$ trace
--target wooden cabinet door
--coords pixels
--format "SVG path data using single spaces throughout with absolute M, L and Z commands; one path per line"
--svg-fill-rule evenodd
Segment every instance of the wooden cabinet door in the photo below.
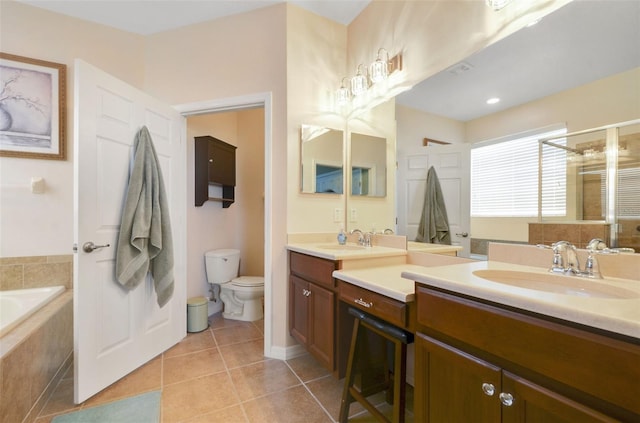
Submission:
M 289 319 L 290 333 L 301 345 L 306 346 L 308 342 L 309 324 L 308 326 L 309 316 L 309 290 L 309 282 L 290 274 L 290 291 L 289 298 L 290 302 L 289 307 L 290 314 Z
M 311 293 L 307 298 L 309 299 L 309 334 L 307 346 L 309 351 L 329 370 L 334 370 L 334 347 L 335 343 L 334 339 L 335 327 L 335 293 L 311 283 L 308 286 Z
M 565 397 L 503 370 L 502 395 L 511 395 L 512 405 L 503 405 L 503 422 L 508 423 L 544 422 L 549 423 L 568 423 L 579 422 L 583 423 L 600 422 L 612 422 L 616 421 L 596 411 Z
M 416 335 L 415 356 L 416 385 L 414 395 L 415 421 L 428 423 L 475 422 L 491 423 L 501 421 L 501 404 L 498 398 L 501 380 L 501 369 L 477 358 L 420 333 Z

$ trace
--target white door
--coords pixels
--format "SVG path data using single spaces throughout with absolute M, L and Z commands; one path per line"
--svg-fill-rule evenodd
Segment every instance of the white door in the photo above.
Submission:
M 450 229 L 452 245 L 462 246 L 463 250 L 457 255 L 469 258 L 470 250 L 470 148 L 469 144 L 454 144 L 443 146 L 419 146 L 413 149 L 398 150 L 397 198 L 398 204 L 398 234 L 407 236 L 407 240 L 411 241 L 415 240 L 424 203 L 427 172 L 431 165 L 435 168 L 443 193 Z
M 186 334 L 186 270 L 185 263 L 186 241 L 186 173 L 185 120 L 178 112 L 119 80 L 80 60 L 75 61 L 74 217 L 76 254 L 74 262 L 74 399 L 77 404 L 82 402 L 180 341 Z M 135 134 L 144 124 L 149 128 L 159 159 L 167 192 L 174 243 L 174 263 L 175 289 L 172 299 L 161 309 L 157 304 L 151 277 L 132 291 L 124 290 L 115 278 L 115 254 L 121 214 L 126 193 Z M 81 248 L 87 242 L 109 246 L 87 253 Z

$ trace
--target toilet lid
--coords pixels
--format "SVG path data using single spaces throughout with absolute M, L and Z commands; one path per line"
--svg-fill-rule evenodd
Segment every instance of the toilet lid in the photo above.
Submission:
M 231 283 L 236 286 L 249 287 L 255 287 L 264 285 L 264 278 L 260 276 L 242 276 L 232 280 Z

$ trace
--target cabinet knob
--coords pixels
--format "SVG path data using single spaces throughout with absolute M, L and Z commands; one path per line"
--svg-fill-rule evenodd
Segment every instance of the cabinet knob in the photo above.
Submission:
M 509 393 L 503 393 L 505 392 L 501 393 L 500 392 L 499 398 L 502 404 L 506 406 L 512 406 L 514 402 L 514 400 L 513 396 Z
M 495 388 L 493 384 L 489 383 L 483 383 L 482 385 L 482 389 L 485 394 L 489 396 L 493 396 L 495 392 Z
M 209 159 L 209 163 L 213 163 L 213 159 Z
M 311 292 L 311 291 L 307 289 L 303 289 L 303 296 L 308 297 L 310 296 Z

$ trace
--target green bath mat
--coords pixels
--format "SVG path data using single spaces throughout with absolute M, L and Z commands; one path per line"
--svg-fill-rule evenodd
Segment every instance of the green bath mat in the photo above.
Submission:
M 122 423 L 126 422 L 145 423 L 158 423 L 160 420 L 160 405 L 161 391 L 154 391 L 103 405 L 84 409 L 66 414 L 57 416 L 52 421 L 52 423 Z

